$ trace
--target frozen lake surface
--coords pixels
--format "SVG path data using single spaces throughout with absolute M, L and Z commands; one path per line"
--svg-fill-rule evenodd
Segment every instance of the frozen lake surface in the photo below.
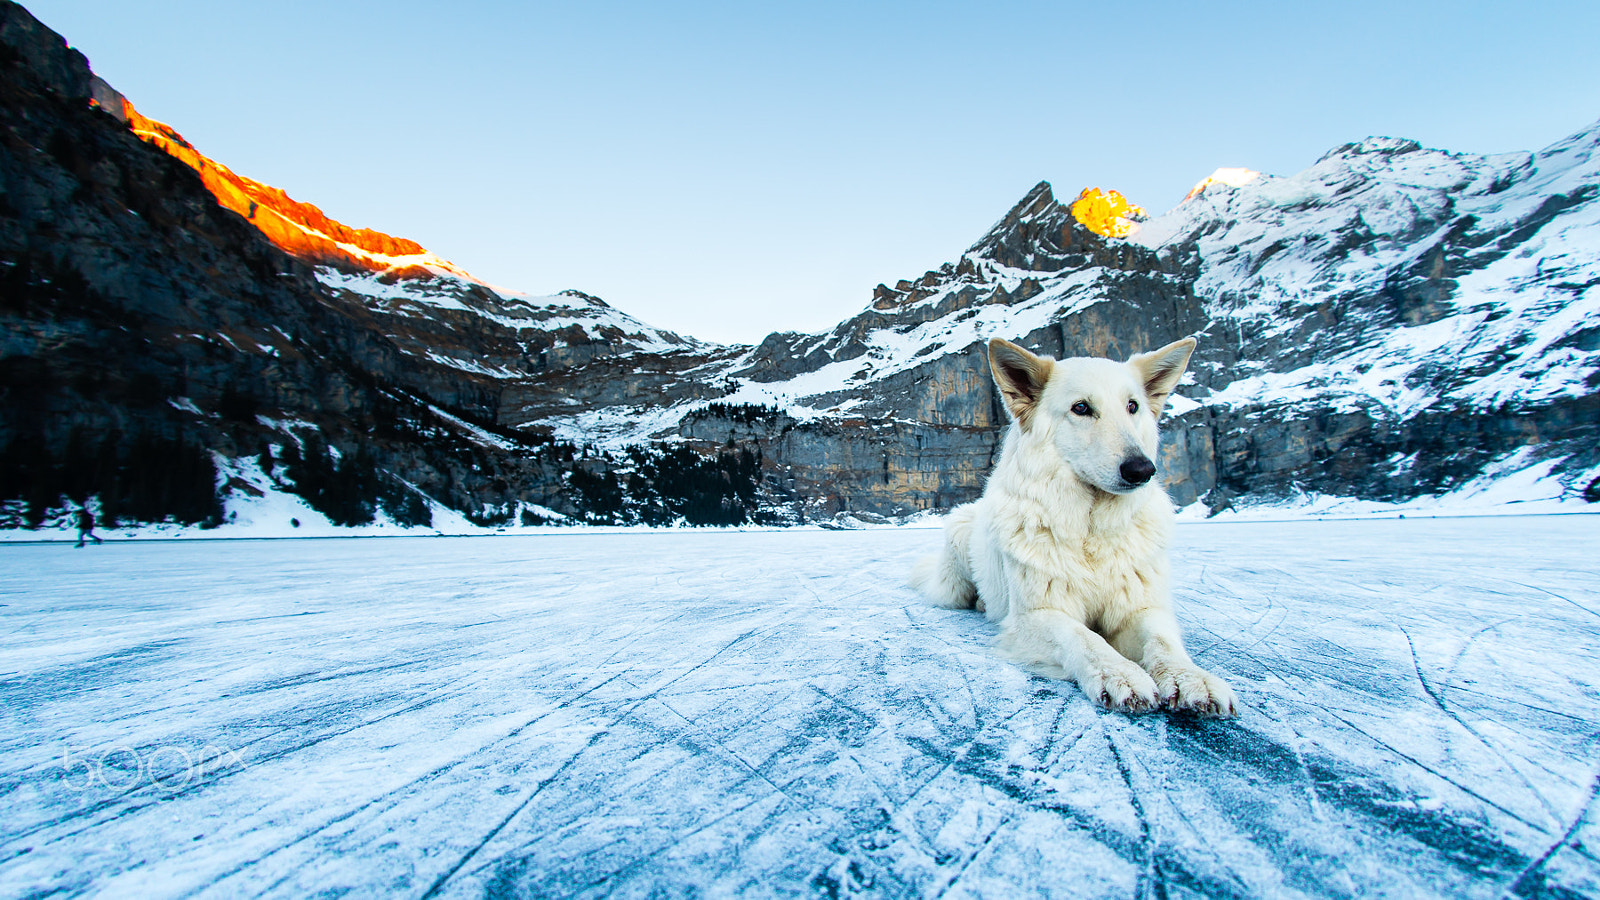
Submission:
M 1100 713 L 1071 685 L 1031 676 L 987 652 L 991 628 L 978 614 L 925 608 L 901 583 L 910 563 L 940 541 L 936 531 L 571 534 L 507 537 L 0 546 L 0 897 L 87 893 L 119 896 L 373 894 L 408 896 L 781 895 L 1152 897 L 1592 897 L 1600 895 L 1600 517 L 1554 517 L 1181 525 L 1173 557 L 1177 606 L 1197 661 L 1232 682 L 1244 709 L 1236 722 Z

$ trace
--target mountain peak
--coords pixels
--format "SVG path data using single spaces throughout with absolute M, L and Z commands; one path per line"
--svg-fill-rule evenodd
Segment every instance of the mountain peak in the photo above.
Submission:
M 1086 228 L 1104 237 L 1126 238 L 1136 232 L 1140 223 L 1148 218 L 1143 208 L 1132 203 L 1118 191 L 1093 187 L 1083 189 L 1070 207 L 1070 211 L 1075 219 Z
M 1188 201 L 1199 196 L 1208 190 L 1218 187 L 1238 188 L 1261 179 L 1261 173 L 1247 168 L 1239 167 L 1221 167 L 1195 185 L 1185 196 L 1184 201 Z
M 600 298 L 582 291 L 574 289 L 567 289 L 559 292 L 556 296 L 569 297 L 580 300 L 592 307 L 611 309 L 610 305 Z
M 1339 157 L 1380 156 L 1386 157 L 1421 151 L 1423 147 L 1417 140 L 1379 136 L 1373 136 L 1360 141 L 1343 144 L 1331 150 L 1321 158 L 1318 162 Z
M 1051 184 L 1047 181 L 1040 181 L 1022 197 L 1002 219 L 1002 224 L 1013 223 L 1035 216 L 1054 207 L 1056 203 Z

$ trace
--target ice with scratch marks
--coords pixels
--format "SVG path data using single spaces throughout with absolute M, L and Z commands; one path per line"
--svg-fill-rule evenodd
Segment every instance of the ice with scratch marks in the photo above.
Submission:
M 1179 525 L 1172 561 L 1178 612 L 1198 661 L 1231 681 L 1244 705 L 1237 722 L 1099 713 L 1072 686 L 1029 675 L 988 652 L 992 628 L 978 614 L 926 608 L 901 583 L 910 563 L 940 540 L 936 530 L 565 534 L 508 537 L 113 543 L 79 550 L 61 544 L 0 546 L 0 896 L 87 895 L 711 896 L 778 895 L 1153 897 L 1576 897 L 1600 895 L 1600 558 L 1592 551 L 1600 518 L 1581 516 Z

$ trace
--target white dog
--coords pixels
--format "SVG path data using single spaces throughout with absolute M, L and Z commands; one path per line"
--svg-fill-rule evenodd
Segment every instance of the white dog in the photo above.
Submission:
M 989 342 L 990 369 L 1013 420 L 1005 435 L 1001 455 L 980 499 L 955 509 L 947 519 L 944 551 L 919 561 L 910 584 L 938 606 L 981 609 L 1000 626 L 996 645 L 1005 655 L 1026 666 L 1075 681 L 1090 699 L 1108 708 L 1139 713 L 1159 706 L 1221 716 L 1236 715 L 1234 694 L 1222 680 L 1195 665 L 1185 649 L 1170 603 L 1168 548 L 1174 517 L 1171 500 L 1154 479 L 1159 417 L 1186 368 L 1196 340 L 1188 338 L 1120 363 L 1105 359 L 1040 357 L 999 338 Z

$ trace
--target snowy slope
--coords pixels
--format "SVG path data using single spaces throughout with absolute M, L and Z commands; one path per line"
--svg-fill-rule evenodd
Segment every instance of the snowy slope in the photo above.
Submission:
M 595 356 L 631 353 L 664 353 L 710 349 L 715 346 L 651 327 L 593 297 L 577 292 L 540 297 L 496 288 L 460 273 L 436 268 L 408 269 L 403 274 L 342 271 L 332 267 L 319 267 L 316 278 L 336 294 L 357 296 L 368 309 L 390 320 L 392 334 L 409 353 L 475 374 L 499 379 L 526 376 L 528 366 L 511 367 L 502 360 L 519 356 L 535 369 L 585 362 Z M 428 324 L 439 326 L 425 331 L 427 340 L 407 339 L 415 330 Z
M 1589 516 L 1533 519 L 1180 526 L 1173 565 L 1179 615 L 1197 657 L 1234 684 L 1244 711 L 1237 722 L 1099 713 L 1073 686 L 1030 676 L 989 652 L 992 629 L 978 614 L 926 608 L 900 584 L 907 567 L 939 540 L 928 530 L 132 544 L 93 548 L 1 547 L 0 666 L 0 894 L 537 896 L 786 895 L 1129 897 L 1587 897 L 1600 892 L 1598 595 Z
M 1486 157 L 1421 148 L 1416 142 L 1377 138 L 1339 148 L 1305 171 L 1288 178 L 1265 177 L 1238 187 L 1217 185 L 1146 226 L 1133 240 L 1147 246 L 1197 254 L 1200 274 L 1194 285 L 1219 329 L 1247 333 L 1247 350 L 1310 337 L 1303 365 L 1266 371 L 1220 385 L 1208 403 L 1230 405 L 1293 396 L 1324 404 L 1376 400 L 1396 417 L 1407 418 L 1435 404 L 1486 409 L 1593 393 L 1600 357 L 1600 132 L 1599 123 L 1543 151 Z M 1319 320 L 1308 335 L 1307 318 Z
M 430 270 L 428 276 L 386 277 L 384 273 L 351 273 L 324 266 L 317 271 L 318 280 L 331 289 L 356 293 L 367 299 L 373 308 L 399 317 L 422 317 L 430 310 L 454 310 L 472 313 L 516 331 L 539 330 L 562 333 L 576 328 L 582 338 L 592 341 L 623 340 L 630 351 L 665 352 L 704 344 L 696 340 L 653 328 L 591 296 L 576 291 L 542 297 L 496 288 L 452 272 Z

